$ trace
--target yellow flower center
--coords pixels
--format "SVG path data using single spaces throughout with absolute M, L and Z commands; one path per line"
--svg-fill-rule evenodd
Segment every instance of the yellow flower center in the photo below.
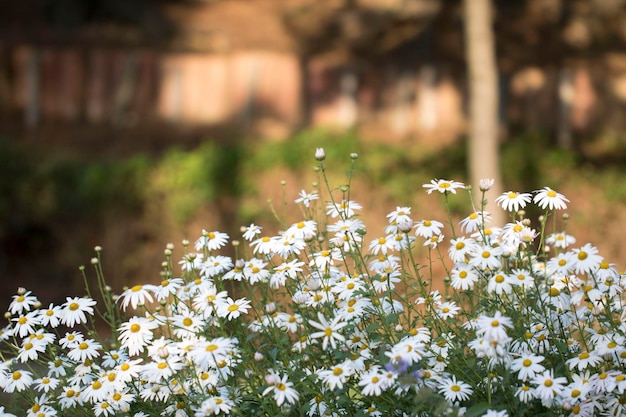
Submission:
M 466 245 L 462 242 L 457 242 L 455 246 L 456 249 L 459 250 L 463 249 L 465 246 Z
M 135 323 L 133 323 L 130 328 L 130 331 L 133 333 L 139 332 L 141 328 L 141 326 L 139 324 Z
M 553 198 L 557 196 L 557 193 L 555 191 L 551 190 L 547 192 L 547 196 L 551 198 Z
M 524 367 L 528 367 L 532 365 L 532 361 L 529 359 L 524 359 L 524 361 L 522 363 Z
M 461 387 L 458 385 L 452 385 L 450 388 L 451 390 L 455 392 L 459 392 L 461 391 Z
M 205 347 L 205 351 L 209 352 L 214 351 L 218 349 L 218 346 L 215 344 L 210 344 Z
M 228 306 L 227 310 L 230 312 L 234 312 L 238 310 L 239 308 L 240 307 L 236 304 L 232 304 Z
M 333 369 L 333 375 L 338 376 L 342 374 L 343 372 L 343 370 L 341 368 L 337 367 Z
M 187 317 L 185 318 L 184 318 L 182 322 L 184 326 L 188 327 L 192 325 L 193 324 L 193 320 L 191 318 Z
M 577 256 L 580 261 L 586 260 L 585 259 L 589 256 L 588 255 L 585 251 L 580 251 Z
M 131 288 L 132 293 L 133 292 L 136 292 L 141 291 L 143 287 L 141 286 L 143 285 L 136 285 Z

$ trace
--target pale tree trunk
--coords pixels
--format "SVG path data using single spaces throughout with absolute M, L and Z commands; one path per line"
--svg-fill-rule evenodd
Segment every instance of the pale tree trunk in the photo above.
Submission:
M 499 164 L 498 134 L 499 130 L 498 105 L 498 79 L 495 55 L 494 35 L 492 25 L 492 7 L 491 0 L 464 0 L 464 9 L 466 52 L 466 59 L 468 70 L 469 98 L 469 135 L 468 158 L 470 182 L 477 194 L 480 192 L 478 188 L 479 180 L 485 178 L 491 178 L 495 179 L 495 185 L 487 194 L 488 203 L 487 210 L 492 214 L 493 226 L 504 226 L 506 216 L 502 209 L 496 206 L 494 199 L 501 194 L 503 187 Z

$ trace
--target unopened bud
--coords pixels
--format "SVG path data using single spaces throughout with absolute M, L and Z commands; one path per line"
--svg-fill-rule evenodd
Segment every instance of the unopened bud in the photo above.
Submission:
M 492 178 L 487 178 L 483 179 L 479 179 L 479 187 L 481 191 L 485 192 L 489 190 L 494 186 L 495 180 Z

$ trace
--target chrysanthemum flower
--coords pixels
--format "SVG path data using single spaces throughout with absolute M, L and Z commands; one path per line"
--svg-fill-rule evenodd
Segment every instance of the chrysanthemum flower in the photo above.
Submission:
M 338 332 L 349 323 L 341 322 L 341 317 L 336 317 L 330 322 L 323 316 L 321 312 L 318 312 L 318 321 L 309 320 L 309 324 L 317 329 L 322 331 L 311 333 L 310 338 L 323 338 L 322 345 L 322 350 L 327 350 L 329 343 L 333 350 L 337 348 L 337 342 L 341 342 L 345 341 L 345 337 Z
M 101 344 L 92 339 L 86 339 L 78 343 L 75 343 L 69 346 L 72 349 L 67 353 L 68 358 L 78 362 L 83 362 L 88 359 L 92 359 L 97 357 L 101 354 L 98 351 L 102 348 Z
M 435 191 L 442 193 L 451 193 L 456 194 L 456 189 L 463 189 L 466 187 L 463 183 L 451 180 L 439 179 L 433 179 L 430 184 L 423 184 L 423 188 L 427 189 L 428 195 Z
M 518 372 L 518 378 L 522 381 L 527 381 L 534 378 L 536 374 L 543 372 L 545 369 L 540 363 L 544 361 L 545 357 L 543 356 L 537 355 L 530 353 L 526 353 L 515 359 L 511 362 L 511 370 Z
M 50 326 L 51 328 L 55 328 L 59 326 L 61 319 L 62 315 L 62 311 L 61 306 L 56 306 L 51 303 L 48 308 L 44 308 L 40 310 L 40 314 L 39 317 L 41 326 Z
M 146 318 L 138 317 L 134 317 L 122 324 L 119 329 L 120 334 L 119 339 L 123 348 L 127 349 L 130 356 L 136 355 L 143 351 L 145 347 L 153 338 L 153 330 L 158 328 L 158 324 L 153 320 Z
M 576 241 L 575 237 L 564 232 L 560 232 L 556 233 L 553 233 L 547 236 L 545 241 L 546 245 L 552 246 L 556 248 L 565 249 L 574 244 Z
M 265 389 L 262 394 L 264 396 L 272 393 L 277 405 L 280 406 L 284 403 L 289 404 L 294 404 L 299 398 L 299 393 L 293 387 L 293 383 L 288 380 L 288 376 L 286 375 L 281 376 L 277 374 L 273 374 L 270 379 L 273 384 Z
M 424 220 L 417 222 L 415 226 L 416 230 L 415 234 L 422 237 L 427 239 L 435 235 L 441 235 L 441 230 L 444 226 L 443 223 L 436 220 Z
M 568 208 L 566 203 L 570 201 L 563 195 L 553 190 L 549 187 L 545 187 L 541 190 L 534 191 L 535 195 L 533 199 L 533 202 L 543 209 L 549 208 L 551 210 L 557 209 L 558 210 Z
M 578 369 L 580 372 L 590 366 L 595 366 L 603 362 L 603 359 L 597 354 L 593 351 L 583 351 L 576 356 L 569 359 L 566 362 L 570 369 L 571 370 Z
M 124 291 L 120 296 L 118 301 L 119 301 L 124 312 L 129 305 L 135 310 L 139 305 L 144 305 L 148 302 L 153 302 L 152 293 L 156 291 L 156 286 L 149 284 L 142 285 L 136 285 Z
M 246 314 L 250 306 L 250 301 L 244 298 L 233 300 L 230 296 L 217 305 L 217 312 L 218 317 L 227 318 L 229 321 L 238 318 L 242 314 Z
M 353 371 L 350 360 L 347 360 L 334 366 L 329 369 L 324 369 L 317 371 L 317 375 L 322 382 L 327 387 L 332 390 L 338 389 L 342 389 L 348 378 L 352 375 Z
M 308 193 L 304 190 L 299 191 L 299 197 L 295 201 L 296 204 L 301 204 L 305 206 L 306 208 L 310 207 L 311 203 L 314 201 L 319 199 L 319 197 L 317 193 L 316 192 Z
M 511 293 L 513 286 L 516 282 L 511 279 L 510 275 L 506 274 L 502 272 L 499 272 L 492 275 L 489 279 L 487 288 L 487 292 L 491 294 L 495 294 L 500 295 L 507 294 Z
M 471 289 L 478 280 L 479 276 L 472 267 L 465 263 L 457 263 L 451 272 L 451 285 L 454 289 L 461 290 L 465 291 Z
M 37 297 L 33 295 L 31 291 L 26 291 L 25 289 L 21 288 L 17 295 L 14 295 L 12 301 L 9 306 L 9 310 L 8 311 L 12 314 L 20 314 L 24 312 L 28 312 L 38 301 Z
M 532 195 L 529 193 L 519 193 L 511 191 L 507 191 L 495 199 L 496 203 L 502 208 L 510 212 L 517 212 L 522 209 L 531 201 Z
M 502 247 L 498 246 L 493 247 L 489 245 L 477 245 L 474 249 L 474 251 L 470 260 L 469 265 L 483 270 L 489 269 L 494 270 L 498 269 L 501 265 L 500 257 L 503 253 Z
M 470 385 L 462 381 L 457 381 L 456 376 L 453 374 L 451 378 L 442 378 L 438 385 L 437 391 L 444 395 L 447 400 L 452 403 L 459 401 L 464 401 L 470 398 L 470 397 L 473 392 L 473 390 Z
M 34 360 L 38 358 L 40 353 L 44 353 L 46 351 L 47 343 L 39 340 L 36 338 L 25 338 L 22 343 L 21 347 L 18 351 L 17 359 L 23 363 L 30 360 Z
M 326 214 L 334 218 L 350 219 L 355 215 L 357 210 L 362 210 L 362 205 L 353 201 L 343 200 L 339 203 L 331 202 L 327 203 L 326 210 Z
M 25 370 L 16 370 L 6 375 L 0 382 L 0 386 L 4 387 L 4 392 L 11 393 L 15 391 L 20 392 L 25 390 L 30 387 L 33 382 L 32 372 Z
M 508 340 L 506 328 L 512 328 L 513 324 L 511 319 L 502 315 L 498 310 L 493 316 L 481 315 L 476 321 L 476 327 L 477 325 L 476 333 L 482 336 L 487 342 L 498 341 Z
M 217 250 L 221 248 L 227 244 L 229 237 L 229 235 L 225 233 L 217 231 L 209 232 L 203 229 L 202 235 L 195 243 L 196 250 L 200 251 L 205 250 L 212 251 Z
M 604 258 L 598 254 L 598 249 L 590 244 L 588 243 L 581 247 L 573 250 L 574 256 L 574 269 L 577 274 L 586 273 L 592 272 L 598 269 Z
M 478 211 L 471 214 L 465 218 L 460 222 L 461 228 L 462 231 L 470 234 L 474 232 L 478 231 L 491 221 L 491 214 L 486 211 Z
M 261 227 L 253 223 L 248 226 L 243 228 L 243 233 L 242 237 L 246 240 L 250 242 L 254 240 L 258 234 L 259 235 L 261 233 L 262 229 Z
M 475 248 L 476 243 L 474 239 L 467 237 L 461 236 L 457 238 L 450 241 L 450 246 L 448 250 L 449 256 L 451 260 L 455 263 L 466 262 L 469 255 Z
M 11 320 L 14 322 L 13 327 L 13 334 L 20 337 L 24 337 L 35 332 L 35 326 L 40 325 L 40 319 L 39 312 L 35 310 L 27 313 Z
M 385 237 L 382 237 L 374 239 L 370 242 L 369 249 L 373 255 L 378 255 L 382 254 L 386 255 L 388 251 L 392 250 L 394 249 L 393 238 Z
M 547 404 L 551 405 L 550 400 L 551 402 L 554 398 L 563 394 L 565 386 L 567 383 L 567 378 L 563 377 L 555 377 L 553 369 L 548 369 L 541 374 L 534 377 L 531 382 L 532 384 L 536 385 L 535 390 L 535 396 L 543 401 Z
M 362 374 L 358 385 L 363 387 L 361 391 L 362 394 L 368 396 L 380 396 L 384 390 L 385 390 L 389 387 L 386 384 L 387 380 L 384 373 L 377 367 L 372 367 L 366 372 Z

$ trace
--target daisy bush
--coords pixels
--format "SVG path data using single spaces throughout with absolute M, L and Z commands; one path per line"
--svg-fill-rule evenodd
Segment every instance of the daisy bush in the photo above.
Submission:
M 249 224 L 234 238 L 216 229 L 203 230 L 198 238 L 165 248 L 160 283 L 139 282 L 118 291 L 107 286 L 100 262 L 102 250 L 99 246 L 89 268 L 81 268 L 83 275 L 96 274 L 98 286 L 83 297 L 67 296 L 64 303 L 44 305 L 33 292 L 19 287 L 6 313 L 7 324 L 0 332 L 0 361 L 1 416 L 95 415 L 100 416 L 446 416 L 626 416 L 626 310 L 623 303 L 624 275 L 590 243 L 579 244 L 566 230 L 568 198 L 548 187 L 526 191 L 508 191 L 495 200 L 510 215 L 508 224 L 492 226 L 484 197 L 494 181 L 481 179 L 476 191 L 456 180 L 432 179 L 421 190 L 449 205 L 451 198 L 468 198 L 473 207 L 463 220 L 433 219 L 408 207 L 397 207 L 387 215 L 382 230 L 369 230 L 362 205 L 352 199 L 350 181 L 335 188 L 327 181 L 324 149 L 315 150 L 319 179 L 312 190 L 302 190 L 286 212 L 292 217 L 277 234 L 265 234 L 261 225 Z M 539 218 L 525 217 L 530 205 Z M 352 154 L 351 167 L 356 165 L 357 155 Z

